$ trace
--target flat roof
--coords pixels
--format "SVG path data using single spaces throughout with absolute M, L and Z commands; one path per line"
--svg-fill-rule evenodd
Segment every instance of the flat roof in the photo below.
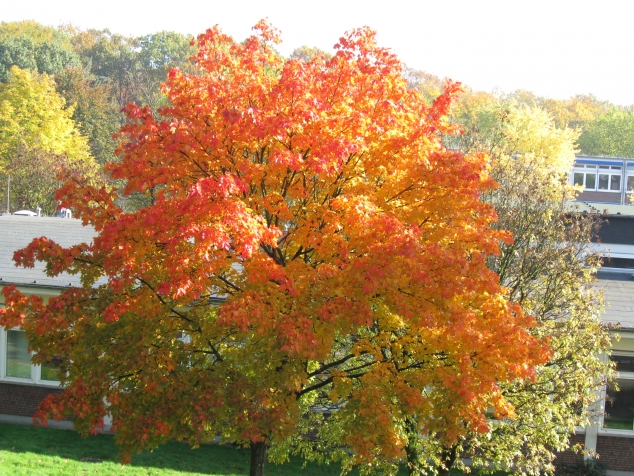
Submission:
M 57 287 L 80 286 L 80 280 L 78 275 L 71 275 L 64 273 L 56 277 L 46 276 L 44 263 L 36 262 L 34 268 L 17 268 L 13 260 L 13 255 L 16 250 L 24 248 L 35 238 L 44 236 L 65 247 L 69 247 L 83 242 L 90 243 L 95 235 L 94 229 L 89 226 L 83 226 L 81 220 L 69 218 L 17 216 L 11 215 L 1 215 L 0 220 L 0 284 L 11 284 L 41 287 Z
M 634 205 L 626 205 L 580 201 L 569 201 L 567 204 L 567 209 L 572 212 L 583 213 L 583 212 L 592 213 L 596 213 L 608 216 L 618 216 L 626 218 L 634 218 Z

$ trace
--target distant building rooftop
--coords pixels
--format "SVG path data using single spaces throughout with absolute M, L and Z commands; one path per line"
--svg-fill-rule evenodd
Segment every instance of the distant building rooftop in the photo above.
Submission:
M 80 220 L 69 218 L 39 217 L 4 215 L 0 217 L 0 284 L 11 284 L 41 287 L 57 287 L 80 286 L 79 276 L 73 276 L 65 273 L 53 278 L 46 276 L 44 264 L 37 261 L 34 268 L 17 268 L 13 260 L 13 255 L 16 250 L 26 247 L 33 239 L 44 236 L 63 246 L 67 247 L 84 242 L 90 243 L 95 235 L 92 227 L 84 227 Z
M 634 218 L 634 206 L 630 205 L 626 205 L 603 203 L 596 203 L 584 201 L 573 201 L 568 203 L 568 207 L 571 211 L 575 211 L 581 213 L 585 212 L 592 213 L 597 213 L 612 217 Z

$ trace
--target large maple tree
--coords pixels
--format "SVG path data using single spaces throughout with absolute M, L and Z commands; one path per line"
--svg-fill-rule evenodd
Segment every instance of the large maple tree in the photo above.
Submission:
M 171 70 L 163 87 L 169 105 L 157 111 L 128 105 L 128 124 L 121 129 L 120 161 L 106 166 L 112 177 L 128 184 L 121 192 L 68 181 L 58 197 L 97 232 L 93 242 L 64 249 L 42 237 L 15 254 L 18 265 L 29 266 L 42 259 L 52 275 L 64 271 L 81 274 L 83 287 L 69 289 L 46 302 L 6 287 L 7 307 L 0 316 L 0 324 L 25 328 L 37 363 L 55 356 L 62 359 L 60 378 L 67 391 L 43 402 L 39 418 L 73 416 L 76 427 L 85 433 L 98 429 L 109 414 L 125 454 L 156 446 L 174 437 L 198 444 L 216 437 L 252 446 L 252 474 L 262 474 L 265 448 L 294 434 L 314 402 L 327 397 L 338 410 L 339 427 L 356 463 L 370 462 L 378 455 L 399 458 L 404 455 L 403 415 L 415 415 L 421 432 L 441 432 L 449 443 L 469 431 L 486 431 L 486 410 L 509 416 L 513 411 L 499 390 L 499 382 L 528 377 L 548 355 L 547 345 L 528 332 L 535 322 L 507 299 L 496 274 L 487 268 L 486 260 L 509 235 L 491 228 L 496 212 L 479 197 L 495 186 L 484 155 L 467 155 L 444 148 L 440 135 L 455 132 L 445 116 L 460 86 L 450 83 L 430 107 L 419 91 L 408 89 L 399 60 L 388 50 L 378 47 L 371 29 L 355 30 L 339 40 L 332 58 L 282 60 L 275 52 L 278 32 L 262 21 L 255 34 L 240 45 L 214 27 L 198 37 L 197 75 Z M 117 195 L 146 192 L 152 204 L 131 214 L 117 207 Z

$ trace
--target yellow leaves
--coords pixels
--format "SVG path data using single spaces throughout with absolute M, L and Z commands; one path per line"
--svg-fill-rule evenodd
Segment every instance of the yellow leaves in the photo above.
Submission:
M 15 151 L 18 142 L 56 154 L 67 154 L 71 161 L 91 161 L 87 140 L 79 134 L 72 119 L 73 109 L 65 106 L 63 98 L 56 93 L 53 79 L 44 74 L 40 75 L 14 66 L 11 70 L 8 82 L 0 87 L 0 157 L 6 164 L 10 159 L 10 154 Z
M 574 160 L 575 154 L 575 143 L 579 135 L 579 131 L 565 127 L 560 129 L 555 126 L 552 119 L 548 113 L 542 109 L 525 106 L 511 109 L 504 129 L 509 143 L 513 144 L 514 152 L 524 155 L 532 161 L 538 161 L 535 165 L 539 168 L 545 168 L 556 174 L 561 173 L 568 173 Z
M 376 316 L 379 323 L 381 329 L 384 329 L 385 332 L 395 332 L 403 328 L 405 323 L 401 316 L 391 311 L 387 306 L 379 304 L 377 307 Z
M 351 392 L 353 385 L 353 380 L 346 378 L 346 372 L 340 371 L 335 371 L 332 373 L 333 381 L 333 385 L 331 390 L 328 395 L 330 402 L 337 403 L 348 398 Z

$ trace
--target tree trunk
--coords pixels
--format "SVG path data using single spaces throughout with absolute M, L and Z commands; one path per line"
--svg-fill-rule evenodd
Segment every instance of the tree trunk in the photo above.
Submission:
M 455 445 L 451 447 L 444 449 L 441 456 L 441 461 L 444 467 L 439 467 L 437 471 L 438 476 L 450 476 L 450 471 L 456 459 L 457 455 L 457 446 Z
M 419 466 L 419 457 L 417 449 L 412 445 L 408 443 L 405 448 L 407 457 L 407 462 L 408 472 L 409 476 L 415 476 L 420 475 Z
M 421 474 L 420 467 L 419 441 L 418 428 L 415 419 L 411 417 L 407 417 L 405 423 L 407 442 L 405 449 L 407 458 L 408 476 L 417 476 Z
M 250 447 L 250 476 L 264 476 L 264 466 L 266 457 L 267 447 L 266 443 L 262 442 L 251 442 Z

